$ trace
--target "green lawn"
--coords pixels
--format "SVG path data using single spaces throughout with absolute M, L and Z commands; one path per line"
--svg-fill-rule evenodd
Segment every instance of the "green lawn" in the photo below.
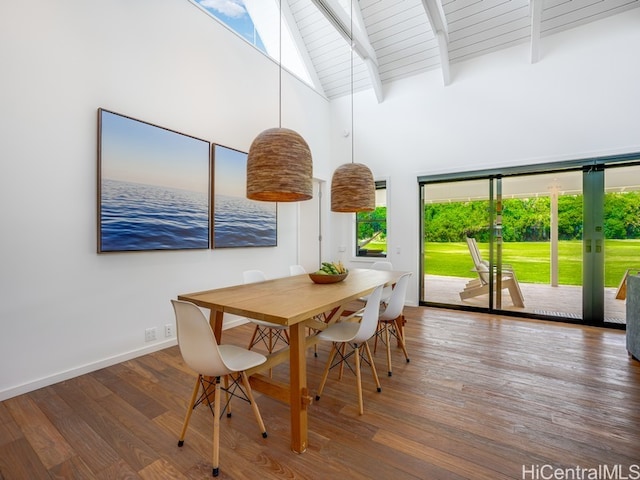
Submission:
M 516 242 L 503 244 L 503 262 L 512 265 L 520 281 L 527 283 L 550 283 L 550 244 L 546 242 Z M 429 274 L 472 278 L 476 275 L 472 270 L 473 265 L 466 242 L 437 243 L 427 242 L 425 246 L 425 273 Z M 618 287 L 626 268 L 640 268 L 640 240 L 605 240 L 605 287 Z M 560 241 L 558 249 L 559 259 L 559 283 L 563 285 L 582 285 L 582 241 Z M 488 244 L 478 243 L 483 259 L 488 259 Z

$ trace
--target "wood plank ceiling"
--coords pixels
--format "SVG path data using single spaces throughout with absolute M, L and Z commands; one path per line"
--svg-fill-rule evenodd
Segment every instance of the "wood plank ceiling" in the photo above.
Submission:
M 640 0 L 442 0 L 353 0 L 354 15 L 350 17 L 349 13 L 351 0 L 289 0 L 283 6 L 294 20 L 302 43 L 299 47 L 307 50 L 319 84 L 315 87 L 331 100 L 351 93 L 351 74 L 353 65 L 353 91 L 374 89 L 379 102 L 383 101 L 383 84 L 440 67 L 444 86 L 453 80 L 449 71 L 451 64 L 526 42 L 530 43 L 530 62 L 536 62 L 540 59 L 539 46 L 540 38 L 640 6 Z M 353 36 L 353 57 L 349 47 L 351 32 Z

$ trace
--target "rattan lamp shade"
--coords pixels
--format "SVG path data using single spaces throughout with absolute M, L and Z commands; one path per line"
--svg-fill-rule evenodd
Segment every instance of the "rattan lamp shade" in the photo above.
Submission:
M 305 140 L 295 131 L 284 128 L 272 128 L 264 131 L 255 138 L 250 147 L 247 159 L 247 198 L 254 200 L 278 202 L 291 202 L 311 199 L 313 194 L 312 176 L 313 172 L 311 152 Z
M 372 173 L 366 165 L 359 163 L 349 163 L 342 165 L 335 170 L 332 177 L 331 192 L 331 210 L 335 212 L 350 212 L 371 211 L 375 209 L 375 185 Z

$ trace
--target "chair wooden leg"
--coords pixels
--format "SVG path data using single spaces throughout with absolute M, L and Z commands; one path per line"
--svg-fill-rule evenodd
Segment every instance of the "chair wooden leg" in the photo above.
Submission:
M 388 376 L 392 376 L 391 352 L 390 339 L 389 328 L 389 324 L 388 322 L 384 322 L 384 326 L 383 326 L 385 334 L 386 348 L 387 361 L 388 371 Z
M 377 387 L 377 392 L 381 392 L 381 386 L 375 365 L 370 349 L 367 342 L 364 342 L 365 351 L 366 351 L 372 372 L 373 377 Z
M 274 337 L 273 333 L 273 329 L 269 328 L 268 329 L 268 352 L 270 355 L 273 351 L 274 345 L 273 337 Z M 273 374 L 273 370 L 271 367 L 269 370 L 269 377 L 272 378 Z M 277 339 L 276 337 L 276 341 L 277 343 Z M 261 334 L 264 335 L 264 333 Z
M 401 328 L 400 323 L 402 321 L 402 317 L 400 317 L 396 319 L 395 318 L 394 322 L 396 333 L 398 340 L 398 342 L 403 351 L 407 364 L 410 360 L 406 348 L 406 344 L 405 342 L 403 329 Z
M 378 337 L 381 333 L 381 328 L 382 330 L 383 326 L 382 322 L 378 322 L 376 329 L 376 332 L 374 338 L 374 349 L 373 353 L 375 354 L 377 350 Z
M 396 319 L 395 320 L 395 324 L 397 328 L 397 330 L 404 340 L 404 326 L 406 323 L 406 319 L 403 313 Z M 402 346 L 400 344 L 400 340 L 398 338 L 398 346 Z
M 524 302 L 522 292 L 517 281 L 514 277 L 509 279 L 505 282 L 507 286 L 512 302 L 515 307 L 524 308 Z
M 183 446 L 186 433 L 190 419 L 196 400 L 197 396 L 200 386 L 200 381 L 201 377 L 199 374 L 196 379 L 192 394 L 191 399 L 188 406 L 182 430 L 178 442 L 178 446 Z
M 268 331 L 268 352 L 270 355 L 273 351 L 274 345 L 274 336 L 273 329 L 269 328 Z
M 226 403 L 225 403 L 227 410 L 227 414 L 226 414 L 228 418 L 232 416 L 231 407 L 230 397 L 228 389 L 229 389 L 229 375 L 225 375 L 224 377 L 225 385 L 225 397 Z
M 243 384 L 245 388 L 246 393 L 251 405 L 253 411 L 261 431 L 263 438 L 267 438 L 267 432 L 260 413 L 257 404 L 254 399 L 251 387 L 246 372 L 242 371 L 241 374 Z
M 332 346 L 327 363 L 326 364 L 318 390 L 316 396 L 316 400 L 319 400 L 326 382 L 331 365 L 335 356 L 337 352 L 337 348 L 335 344 L 332 344 Z
M 308 328 L 308 336 L 311 336 L 315 334 L 315 330 L 312 328 Z M 317 343 L 315 343 L 314 346 L 314 357 L 316 357 L 318 356 Z M 287 336 L 288 338 L 288 334 L 287 332 Z
M 344 362 L 343 360 L 340 364 L 339 371 L 338 380 L 342 380 L 344 371 Z M 346 344 L 342 343 L 340 346 L 342 358 L 346 357 L 345 356 L 346 350 Z
M 248 350 L 251 350 L 254 345 L 255 338 L 259 331 L 259 327 L 257 324 L 254 329 L 254 331 L 249 343 Z
M 363 406 L 362 389 L 361 381 L 360 360 L 360 348 L 356 345 L 354 349 L 355 362 L 356 378 L 356 385 L 358 397 L 358 401 L 359 413 L 361 416 L 364 412 Z
M 219 472 L 219 443 L 220 413 L 221 396 L 220 387 L 220 379 L 218 376 L 216 380 L 214 406 L 214 415 L 213 438 L 212 472 L 212 476 L 218 476 Z

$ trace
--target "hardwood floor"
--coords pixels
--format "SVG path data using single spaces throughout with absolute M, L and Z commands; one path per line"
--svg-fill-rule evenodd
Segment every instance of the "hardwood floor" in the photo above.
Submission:
M 255 393 L 269 436 L 263 439 L 248 405 L 235 401 L 233 417 L 221 419 L 221 479 L 373 479 L 533 479 L 532 469 L 546 465 L 564 469 L 609 467 L 640 473 L 640 363 L 627 355 L 624 332 L 463 312 L 407 307 L 407 342 L 411 363 L 406 363 L 400 349 L 393 348 L 393 377 L 386 376 L 385 350 L 379 347 L 375 356 L 383 391 L 378 394 L 368 370 L 363 369 L 364 416 L 358 416 L 355 377 L 348 373 L 340 382 L 332 370 L 322 398 L 309 409 L 309 448 L 303 455 L 290 452 L 287 406 L 260 393 Z M 211 477 L 211 412 L 200 406 L 193 415 L 183 448 L 176 443 L 195 375 L 183 364 L 177 346 L 1 402 L 0 407 L 0 480 L 64 478 L 93 479 L 191 479 Z M 329 349 L 320 343 L 318 359 L 308 350 L 308 382 L 314 393 Z M 225 331 L 225 342 L 244 345 L 251 335 L 251 326 L 246 325 Z M 273 377 L 287 378 L 286 365 L 274 368 Z

